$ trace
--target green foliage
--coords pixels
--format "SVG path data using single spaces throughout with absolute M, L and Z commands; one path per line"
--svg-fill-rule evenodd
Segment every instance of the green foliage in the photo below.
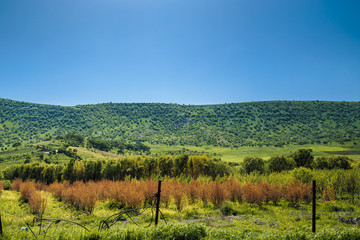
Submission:
M 254 157 L 247 157 L 243 160 L 242 165 L 243 169 L 244 167 L 245 172 L 249 174 L 250 173 L 256 171 L 263 174 L 264 170 L 265 163 L 263 159 Z
M 3 180 L 1 181 L 2 183 L 4 191 L 5 190 L 10 190 L 12 184 L 11 183 L 9 180 Z
M 63 136 L 59 136 L 58 138 L 61 139 L 63 139 L 68 145 L 76 147 L 82 146 L 84 143 L 85 138 L 80 134 L 79 133 L 71 132 L 72 133 L 68 133 Z
M 344 156 L 336 156 L 324 157 L 325 156 L 316 158 L 313 165 L 315 169 L 343 169 L 348 170 L 346 169 L 351 169 L 350 160 L 348 157 Z
M 50 139 L 54 136 L 65 136 L 69 133 L 76 133 L 88 138 L 115 140 L 135 142 L 139 140 L 155 144 L 161 143 L 169 145 L 208 145 L 229 147 L 252 146 L 275 146 L 279 147 L 290 144 L 326 144 L 332 142 L 344 143 L 359 140 L 360 136 L 360 114 L 358 110 L 360 103 L 354 102 L 288 102 L 290 101 L 244 103 L 196 106 L 169 104 L 136 103 L 132 104 L 113 104 L 113 103 L 67 107 L 26 103 L 4 99 L 0 99 L 0 146 L 9 146 L 18 142 Z M 82 144 L 81 140 L 73 136 L 68 140 L 74 145 Z
M 74 182 L 76 179 L 75 170 L 74 172 L 75 159 L 71 159 L 68 164 L 67 164 L 63 170 L 62 178 L 63 180 L 67 180 L 71 182 L 70 183 Z
M 312 150 L 310 149 L 300 149 L 290 155 L 289 157 L 293 159 L 298 167 L 305 167 L 309 168 L 312 167 L 313 162 L 314 158 L 312 154 Z
M 269 172 L 279 172 L 293 169 L 295 164 L 293 163 L 292 159 L 287 159 L 283 156 L 273 156 L 275 157 L 271 157 L 267 163 L 268 165 Z
M 49 184 L 58 181 L 66 180 L 72 182 L 77 180 L 90 181 L 97 181 L 102 179 L 117 180 L 123 180 L 127 178 L 134 178 L 138 179 L 147 178 L 151 178 L 156 176 L 169 177 L 188 177 L 196 178 L 201 175 L 210 177 L 213 179 L 230 175 L 232 171 L 229 164 L 208 156 L 186 155 L 172 156 L 150 157 L 149 156 L 135 157 L 129 156 L 118 159 L 106 160 L 81 160 L 71 159 L 65 166 L 53 164 L 48 164 L 37 162 L 9 166 L 3 172 L 5 179 L 12 180 L 18 178 L 23 180 L 30 179 L 45 182 Z
M 155 229 L 149 233 L 149 239 L 154 239 L 175 240 L 199 240 L 205 237 L 206 235 L 206 230 L 204 226 L 196 224 L 183 224 L 179 225 L 171 225 L 161 226 Z
M 310 169 L 302 167 L 298 168 L 297 168 L 292 171 L 292 175 L 295 176 L 293 177 L 299 180 L 303 183 L 310 183 L 314 178 L 312 171 Z

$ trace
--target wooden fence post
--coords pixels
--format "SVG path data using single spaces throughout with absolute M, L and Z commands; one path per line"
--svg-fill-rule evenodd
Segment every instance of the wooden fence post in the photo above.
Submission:
M 156 227 L 158 223 L 159 213 L 160 199 L 161 187 L 161 180 L 159 180 L 158 187 L 157 197 L 156 206 L 155 224 Z
M 313 187 L 312 185 L 313 196 L 312 213 L 312 232 L 315 233 L 316 231 L 316 180 L 313 180 Z

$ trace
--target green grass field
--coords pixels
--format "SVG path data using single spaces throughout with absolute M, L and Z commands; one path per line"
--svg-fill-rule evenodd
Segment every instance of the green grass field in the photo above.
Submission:
M 151 154 L 155 155 L 170 154 L 188 153 L 201 154 L 207 154 L 221 159 L 227 162 L 235 162 L 240 163 L 246 157 L 260 157 L 267 161 L 271 156 L 282 155 L 286 156 L 301 148 L 312 149 L 315 157 L 321 156 L 340 155 L 344 155 L 352 159 L 354 164 L 360 161 L 360 144 L 353 145 L 353 143 L 343 144 L 335 144 L 297 145 L 290 145 L 282 147 L 246 147 L 234 148 L 207 146 L 188 146 L 172 145 L 172 146 L 160 144 L 154 145 L 147 143 L 145 144 L 151 147 Z M 0 152 L 0 167 L 4 167 L 13 164 L 25 163 L 24 162 L 27 156 L 30 156 L 31 161 L 43 161 L 47 159 L 51 162 L 63 164 L 67 163 L 71 158 L 63 154 L 49 155 L 44 154 L 44 160 L 38 157 L 39 150 L 35 147 L 38 145 L 42 145 L 49 146 L 53 148 L 59 148 L 62 143 L 54 140 L 37 143 L 38 144 L 29 144 L 15 148 L 10 148 Z M 81 147 L 71 147 L 71 149 L 76 149 L 78 155 L 82 157 L 82 159 L 99 159 L 118 158 L 122 155 L 95 150 L 91 150 Z
M 317 208 L 317 235 L 311 232 L 312 221 L 311 216 L 311 204 L 302 204 L 297 208 L 289 207 L 287 202 L 281 202 L 277 207 L 270 203 L 260 208 L 246 203 L 237 203 L 227 202 L 221 207 L 217 208 L 210 204 L 205 207 L 200 201 L 190 205 L 186 201 L 182 210 L 178 211 L 173 201 L 168 207 L 161 205 L 161 210 L 165 219 L 161 219 L 156 229 L 153 222 L 150 228 L 145 228 L 154 217 L 149 211 L 133 219 L 139 226 L 130 221 L 120 221 L 108 230 L 98 231 L 99 223 L 109 216 L 120 211 L 118 210 L 110 210 L 108 202 L 98 202 L 92 214 L 87 214 L 56 200 L 51 194 L 47 193 L 48 201 L 46 211 L 42 217 L 48 219 L 60 219 L 72 221 L 86 227 L 89 231 L 78 225 L 63 221 L 49 227 L 50 222 L 44 222 L 42 231 L 38 225 L 29 228 L 27 224 L 31 224 L 35 215 L 31 214 L 29 206 L 21 200 L 18 192 L 10 191 L 4 191 L 0 197 L 0 208 L 3 230 L 3 235 L 0 239 L 44 239 L 44 228 L 49 239 L 156 239 L 156 234 L 162 234 L 170 239 L 304 239 L 330 239 L 325 237 L 336 236 L 331 239 L 353 239 L 351 238 L 340 238 L 341 234 L 353 233 L 360 237 L 358 226 L 339 221 L 337 216 L 350 217 L 358 217 L 360 213 L 359 202 L 352 204 L 347 200 L 324 202 L 319 200 Z M 192 235 L 194 230 L 198 231 L 205 230 L 201 238 L 183 238 L 188 234 Z M 166 236 L 172 231 L 180 236 Z M 25 227 L 29 229 L 24 231 Z M 228 209 L 227 213 L 224 209 Z
M 187 150 L 200 153 L 204 153 L 216 156 L 227 162 L 241 162 L 244 158 L 249 156 L 254 157 L 260 157 L 266 160 L 273 156 L 280 155 L 288 155 L 298 149 L 304 148 L 313 150 L 313 154 L 316 158 L 317 156 L 340 155 L 345 155 L 355 161 L 360 161 L 360 144 L 355 145 L 351 143 L 352 144 L 329 144 L 325 145 L 321 144 L 311 145 L 290 145 L 282 147 L 249 147 L 231 148 L 208 146 L 194 147 L 196 146 L 179 146 L 157 145 L 152 145 L 148 144 L 151 148 L 151 152 L 156 154 L 162 154 L 170 152 L 182 152 L 183 150 L 187 151 Z

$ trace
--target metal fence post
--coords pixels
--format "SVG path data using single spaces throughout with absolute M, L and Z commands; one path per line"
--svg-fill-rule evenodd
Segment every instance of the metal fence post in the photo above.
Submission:
M 312 185 L 313 196 L 312 213 L 312 232 L 315 233 L 316 231 L 316 180 L 313 180 L 313 187 Z
M 161 192 L 161 180 L 159 180 L 158 187 L 157 197 L 156 208 L 155 222 L 155 226 L 157 226 L 158 222 L 159 214 L 160 198 Z
M 3 235 L 2 223 L 1 218 L 1 212 L 0 214 L 0 235 Z

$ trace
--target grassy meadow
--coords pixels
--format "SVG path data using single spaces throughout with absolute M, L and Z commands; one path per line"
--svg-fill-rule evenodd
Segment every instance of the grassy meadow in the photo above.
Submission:
M 114 208 L 114 202 L 110 200 L 99 199 L 90 213 L 81 209 L 75 205 L 59 199 L 47 189 L 38 186 L 38 190 L 46 203 L 43 214 L 34 213 L 29 203 L 24 202 L 21 191 L 9 190 L 3 191 L 0 197 L 0 211 L 2 217 L 3 233 L 0 239 L 141 239 L 360 239 L 360 231 L 357 225 L 343 222 L 340 218 L 346 220 L 360 216 L 359 198 L 354 203 L 348 195 L 339 196 L 335 199 L 326 199 L 321 194 L 317 196 L 317 233 L 311 233 L 312 219 L 311 203 L 305 200 L 294 206 L 283 197 L 276 205 L 271 201 L 260 204 L 250 202 L 245 198 L 241 201 L 226 200 L 219 205 L 209 200 L 206 204 L 199 198 L 192 200 L 187 193 L 181 199 L 181 208 L 179 209 L 175 194 L 171 196 L 167 203 L 163 202 L 160 206 L 162 216 L 157 227 L 154 226 L 154 215 L 150 208 L 140 215 L 134 217 L 134 222 L 128 219 L 116 223 L 109 230 L 99 230 L 100 223 L 108 217 L 123 210 Z M 40 230 L 39 222 L 32 223 L 35 216 L 45 219 L 58 219 L 67 220 L 72 222 L 61 221 L 54 223 L 44 220 Z
M 316 157 L 321 156 L 340 155 L 344 155 L 355 161 L 360 161 L 360 144 L 349 143 L 345 144 L 334 143 L 332 144 L 317 144 L 295 145 L 289 145 L 282 147 L 267 146 L 257 147 L 252 147 L 248 146 L 235 148 L 207 146 L 182 146 L 154 145 L 148 144 L 151 148 L 151 152 L 154 154 L 177 153 L 187 152 L 190 153 L 203 153 L 220 158 L 224 161 L 229 162 L 235 162 L 240 163 L 246 157 L 260 157 L 267 161 L 270 157 L 278 155 L 284 155 L 286 156 L 300 148 L 311 149 L 314 156 Z

